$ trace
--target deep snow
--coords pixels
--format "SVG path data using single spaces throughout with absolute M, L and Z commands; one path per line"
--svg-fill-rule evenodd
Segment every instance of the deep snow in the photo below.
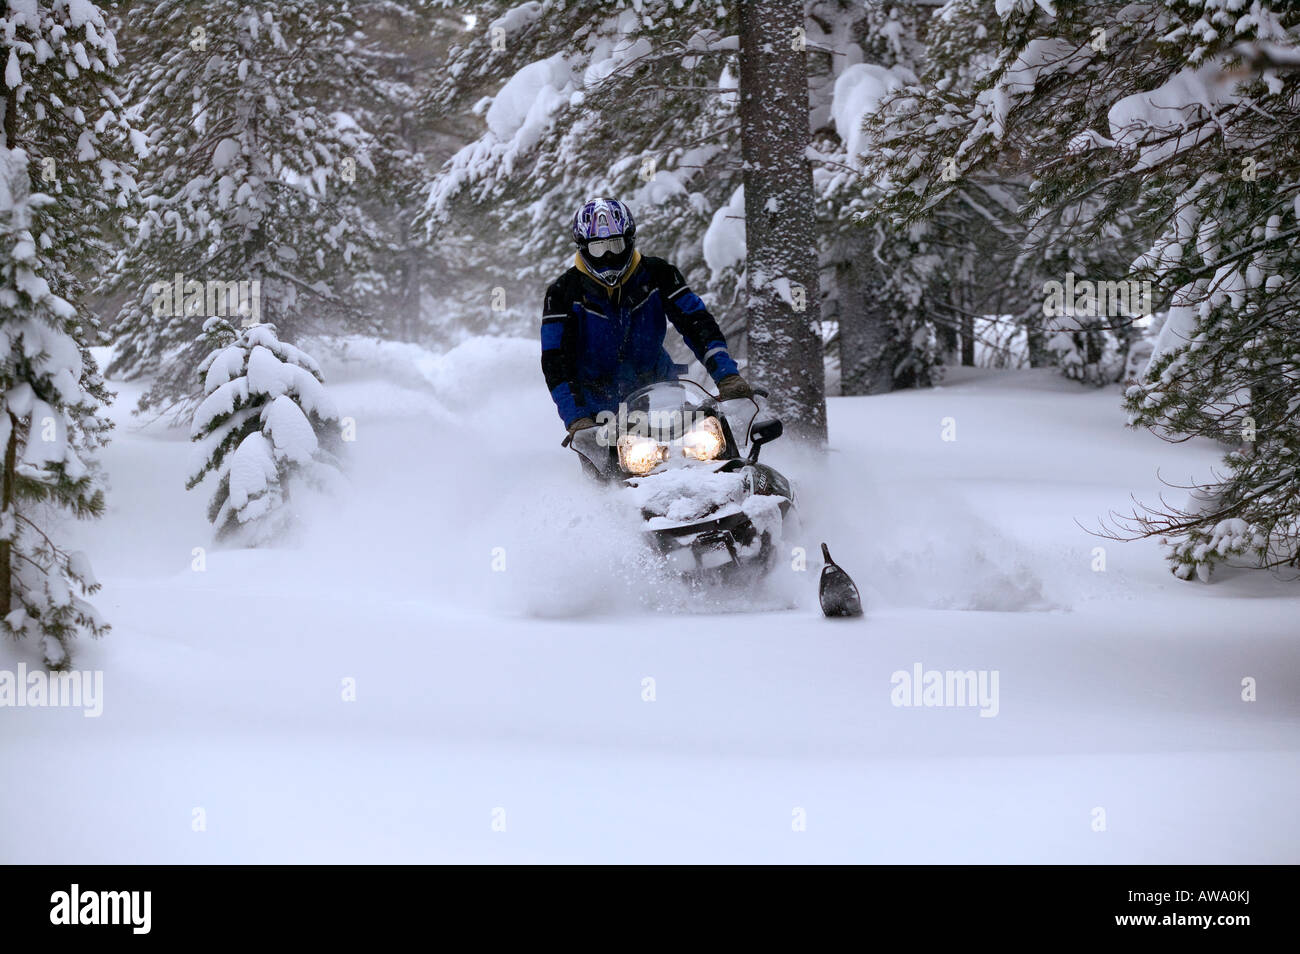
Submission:
M 763 456 L 795 480 L 807 532 L 808 570 L 781 570 L 750 613 L 744 601 L 695 598 L 650 576 L 627 541 L 635 525 L 579 477 L 542 383 L 533 341 L 474 341 L 441 358 L 404 346 L 354 347 L 349 360 L 317 352 L 341 414 L 356 419 L 348 498 L 305 502 L 307 526 L 290 545 L 266 550 L 216 549 L 203 516 L 208 487 L 186 493 L 187 433 L 130 418 L 139 387 L 119 385 L 116 439 L 103 456 L 112 483 L 108 517 L 70 530 L 106 586 L 94 601 L 115 626 L 103 641 L 81 643 L 75 666 L 105 671 L 102 717 L 65 709 L 0 709 L 0 862 L 487 861 L 1298 862 L 1295 798 L 1300 777 L 1300 633 L 1295 585 L 1244 571 L 1208 586 L 1174 580 L 1150 543 L 1119 545 L 1083 531 L 1108 510 L 1160 491 L 1156 468 L 1172 481 L 1205 471 L 1216 451 L 1123 430 L 1117 391 L 1088 391 L 1044 371 L 962 372 L 936 390 L 830 401 L 833 451 L 820 463 L 778 441 Z M 998 671 L 999 709 L 894 707 L 891 673 L 923 668 Z M 826 622 L 815 608 L 816 547 L 823 538 L 864 590 L 867 620 Z M 0 643 L 0 670 L 37 662 L 33 645 Z M 1258 702 L 1241 701 L 1242 678 L 1258 679 Z M 1094 572 L 1094 547 L 1105 546 L 1106 571 Z M 356 702 L 342 701 L 343 680 L 355 680 Z

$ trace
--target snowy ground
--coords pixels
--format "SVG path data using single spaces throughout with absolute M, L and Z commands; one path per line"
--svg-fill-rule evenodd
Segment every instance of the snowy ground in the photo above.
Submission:
M 776 443 L 764 455 L 797 482 L 811 546 L 823 538 L 864 589 L 866 621 L 825 622 L 815 608 L 816 559 L 804 573 L 783 569 L 753 611 L 690 597 L 638 571 L 615 506 L 580 482 L 542 385 L 533 342 L 473 342 L 442 359 L 395 345 L 348 362 L 323 362 L 344 414 L 355 418 L 350 499 L 310 504 L 310 528 L 285 548 L 244 552 L 211 547 L 201 494 L 182 489 L 189 451 L 185 433 L 131 420 L 137 387 L 119 386 L 117 438 L 104 457 L 112 485 L 109 517 L 74 531 L 106 586 L 95 601 L 115 627 L 103 641 L 83 644 L 75 665 L 104 671 L 104 714 L 94 719 L 70 709 L 0 709 L 0 862 L 484 861 L 1299 862 L 1300 630 L 1296 586 L 1242 572 L 1209 586 L 1175 581 L 1149 544 L 1117 544 L 1090 536 L 1077 526 L 1160 488 L 1155 469 L 1176 480 L 1201 471 L 1216 458 L 1212 447 L 1172 446 L 1122 428 L 1116 392 L 1087 392 L 1046 372 L 971 373 L 937 390 L 831 401 L 833 451 L 822 465 Z M 891 674 L 923 668 L 998 671 L 998 709 L 894 707 Z M 35 647 L 0 643 L 0 670 L 35 661 Z M 1258 701 L 1241 701 L 1242 678 L 1258 679 Z M 344 679 L 355 680 L 356 701 L 342 701 Z M 1093 570 L 1096 546 L 1105 545 L 1105 572 Z M 194 548 L 206 547 L 206 569 L 194 570 Z M 950 416 L 957 440 L 940 439 Z

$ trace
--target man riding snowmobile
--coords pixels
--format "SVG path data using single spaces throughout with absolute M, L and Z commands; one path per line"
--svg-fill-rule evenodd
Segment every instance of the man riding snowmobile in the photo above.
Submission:
M 663 345 L 669 321 L 716 383 L 721 401 L 752 396 L 752 391 L 738 372 L 718 324 L 675 266 L 663 259 L 643 255 L 634 247 L 636 227 L 631 211 L 617 199 L 599 198 L 587 202 L 573 215 L 572 234 L 578 249 L 573 264 L 546 292 L 541 329 L 542 368 L 547 386 L 570 436 L 597 425 L 596 417 L 603 411 L 614 411 L 625 396 L 644 385 L 677 379 L 687 368 L 673 362 Z
M 759 446 L 781 435 L 781 423 L 774 418 L 759 424 L 751 414 L 742 433 L 733 432 L 718 405 L 747 398 L 757 413 L 758 397 L 738 372 L 718 324 L 675 266 L 663 259 L 641 255 L 634 247 L 636 228 L 631 212 L 616 198 L 596 198 L 584 204 L 573 217 L 572 234 L 578 248 L 573 265 L 547 289 L 541 326 L 542 368 L 549 392 L 569 433 L 564 445 L 573 445 L 588 474 L 602 480 L 617 472 L 598 466 L 602 457 L 621 468 L 624 486 L 638 493 L 647 531 L 664 558 L 688 573 L 767 571 L 779 556 L 780 537 L 795 500 L 788 480 L 758 460 Z M 690 432 L 650 435 L 618 435 L 619 448 L 597 438 L 597 417 L 619 412 L 620 402 L 653 404 L 666 396 L 672 409 L 696 413 Z M 826 616 L 862 616 L 859 592 L 822 544 L 825 566 L 818 586 L 822 610 Z M 673 362 L 663 345 L 669 321 L 713 379 L 718 392 L 716 400 L 696 384 L 677 381 L 688 368 Z M 691 470 L 689 481 L 727 492 L 701 495 L 701 513 L 680 513 L 684 500 L 683 470 L 656 476 L 668 446 L 681 444 L 676 462 Z M 656 517 L 659 498 L 672 502 L 668 512 Z M 750 454 L 742 459 L 737 444 L 747 443 Z M 697 431 L 712 438 L 693 443 Z M 668 480 L 659 494 L 658 479 Z

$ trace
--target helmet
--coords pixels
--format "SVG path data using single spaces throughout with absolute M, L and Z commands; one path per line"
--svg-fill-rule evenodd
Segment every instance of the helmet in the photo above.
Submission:
M 572 233 L 583 260 L 591 272 L 611 287 L 617 285 L 627 271 L 632 259 L 636 225 L 630 210 L 616 198 L 596 198 L 587 202 L 575 213 L 572 225 Z

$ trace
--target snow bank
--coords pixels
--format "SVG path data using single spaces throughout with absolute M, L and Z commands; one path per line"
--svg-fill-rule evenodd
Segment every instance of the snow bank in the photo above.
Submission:
M 794 479 L 813 542 L 823 538 L 865 592 L 868 619 L 842 625 L 821 620 L 814 603 L 769 613 L 748 594 L 725 614 L 698 593 L 675 591 L 634 544 L 637 525 L 615 496 L 581 479 L 543 386 L 533 343 L 481 342 L 439 357 L 413 346 L 374 346 L 369 359 L 344 361 L 356 388 L 376 387 L 400 372 L 430 395 L 466 376 L 482 395 L 452 417 L 361 417 L 351 453 L 354 493 L 322 513 L 298 549 L 208 552 L 202 572 L 190 561 L 205 537 L 201 506 L 183 490 L 185 442 L 123 427 L 105 457 L 114 488 L 106 518 L 78 523 L 79 544 L 98 557 L 116 636 L 88 644 L 77 665 L 106 673 L 103 718 L 49 709 L 5 709 L 0 755 L 18 771 L 0 787 L 0 811 L 26 821 L 6 832 L 2 856 L 13 863 L 568 861 L 614 862 L 1295 863 L 1299 844 L 1295 694 L 1261 691 L 1257 702 L 1240 701 L 1242 675 L 1297 672 L 1294 586 L 1258 575 L 1192 590 L 1169 577 L 1154 546 L 1107 542 L 1104 573 L 1091 552 L 1100 542 L 1075 525 L 1158 485 L 1157 463 L 1202 471 L 1219 452 L 1124 430 L 1114 391 L 1081 392 L 1052 372 L 976 372 L 962 385 L 830 401 L 831 453 L 816 467 L 779 440 L 762 457 Z M 1003 695 L 997 719 L 959 708 L 899 708 L 891 703 L 891 672 L 926 669 L 999 670 Z M 787 561 L 773 582 L 816 593 L 816 548 L 803 569 Z M 337 395 L 339 357 L 314 348 Z M 1105 805 L 1111 830 L 1094 832 L 1089 810 Z M 0 640 L 0 669 L 12 669 L 16 643 Z M 202 805 L 210 830 L 191 830 L 191 808 Z M 806 810 L 807 831 L 791 833 L 793 806 Z M 943 417 L 955 416 L 957 441 L 941 440 Z M 1069 612 L 1032 612 L 1046 594 Z M 412 373 L 415 357 L 444 360 Z
M 365 336 L 330 336 L 314 339 L 310 348 L 318 357 L 324 377 L 335 394 L 346 393 L 353 399 L 377 395 L 391 398 L 407 392 L 391 410 L 400 413 L 425 413 L 438 408 L 443 412 L 493 402 L 501 395 L 501 381 L 522 382 L 535 379 L 546 397 L 540 373 L 540 342 L 526 338 L 472 337 L 442 353 L 417 344 L 382 340 Z M 384 402 L 365 401 L 381 410 Z
M 516 338 L 477 337 L 469 339 L 443 354 L 437 355 L 423 368 L 426 378 L 443 401 L 450 407 L 481 406 L 511 395 L 517 388 L 525 399 L 536 399 L 539 395 L 550 401 L 540 369 L 540 342 L 532 339 Z M 503 389 L 502 382 L 511 381 L 511 387 Z

